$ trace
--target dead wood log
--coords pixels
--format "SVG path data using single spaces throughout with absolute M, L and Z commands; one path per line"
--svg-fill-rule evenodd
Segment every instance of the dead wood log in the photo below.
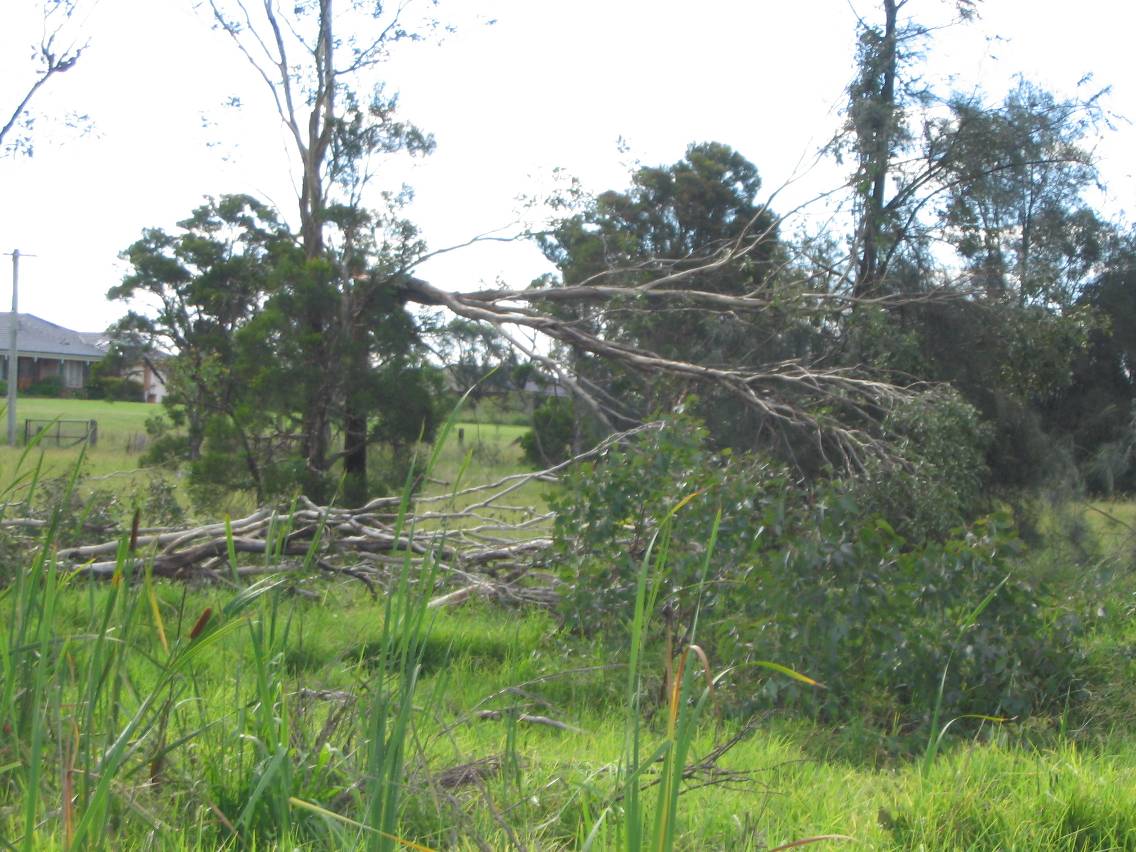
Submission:
M 530 724 L 541 725 L 575 733 L 585 733 L 582 729 L 561 721 L 541 715 L 521 713 L 516 716 L 516 721 Z M 505 713 L 499 710 L 481 710 L 476 713 L 477 717 L 483 719 L 498 720 L 504 717 Z
M 446 494 L 415 495 L 406 517 L 399 517 L 401 497 L 377 498 L 358 508 L 319 506 L 303 496 L 286 508 L 265 506 L 242 518 L 181 529 L 155 529 L 139 535 L 125 565 L 119 562 L 125 532 L 108 540 L 60 549 L 56 554 L 61 568 L 94 578 L 111 578 L 120 568 L 135 577 L 149 569 L 154 576 L 172 578 L 198 577 L 215 582 L 232 582 L 229 547 L 237 554 L 269 557 L 236 567 L 238 576 L 295 571 L 306 565 L 329 576 L 343 576 L 362 581 L 373 596 L 391 577 L 408 565 L 413 572 L 431 563 L 436 569 L 440 586 L 428 606 L 450 606 L 479 595 L 514 604 L 556 605 L 559 580 L 544 572 L 531 572 L 553 545 L 550 534 L 555 515 L 518 504 L 514 494 L 530 482 L 555 482 L 562 471 L 642 432 L 661 428 L 661 423 L 650 423 L 611 437 L 573 459 L 544 470 L 511 475 Z
M 194 565 L 227 555 L 230 542 L 225 538 L 219 538 L 174 553 L 163 553 L 148 559 L 135 558 L 129 561 L 136 570 L 140 570 L 148 564 L 154 576 L 165 577 L 183 576 Z M 235 553 L 265 554 L 271 544 L 261 539 L 233 538 L 231 543 Z M 97 576 L 112 576 L 119 565 L 117 561 L 87 562 L 74 568 L 77 572 Z M 285 542 L 283 548 L 282 555 L 304 555 L 307 551 L 307 546 L 301 542 Z

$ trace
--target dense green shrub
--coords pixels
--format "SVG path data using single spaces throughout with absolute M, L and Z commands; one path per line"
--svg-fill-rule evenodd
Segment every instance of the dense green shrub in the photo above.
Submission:
M 215 416 L 205 421 L 204 438 L 200 455 L 189 462 L 189 491 L 193 505 L 203 509 L 221 504 L 230 496 L 241 494 L 255 495 L 258 483 L 263 490 L 262 498 L 273 498 L 290 496 L 295 493 L 297 483 L 304 473 L 303 461 L 298 455 L 274 454 L 268 461 L 254 447 L 252 452 L 246 452 L 246 441 L 255 442 L 258 438 L 240 433 L 229 417 Z
M 718 488 L 728 481 L 721 467 L 729 462 L 705 449 L 706 431 L 689 419 L 677 418 L 663 428 L 644 431 L 630 447 L 610 447 L 596 461 L 578 465 L 566 475 L 565 488 L 549 499 L 556 512 L 555 545 L 559 561 L 572 567 L 561 606 L 566 623 L 586 634 L 599 629 L 620 629 L 634 601 L 636 572 L 658 522 L 678 500 L 700 490 Z M 706 537 L 713 514 L 713 499 L 694 500 L 675 519 L 675 546 L 668 567 L 668 582 L 673 588 L 686 587 L 697 577 L 701 564 L 698 558 L 699 542 Z M 723 530 L 722 536 L 735 546 L 729 530 Z M 752 503 L 756 495 L 745 498 Z
M 113 375 L 106 375 L 99 373 L 88 385 L 86 391 L 87 397 L 93 399 L 103 399 L 119 401 L 145 402 L 145 392 L 142 383 L 134 379 Z
M 633 591 L 633 577 L 658 521 L 682 499 L 695 495 L 675 516 L 665 575 L 658 577 L 660 601 L 681 633 L 700 598 L 702 609 L 698 641 L 714 653 L 718 666 L 734 666 L 735 703 L 741 711 L 781 705 L 835 720 L 855 716 L 917 722 L 930 711 L 942 680 L 944 712 L 1021 715 L 1067 699 L 1080 664 L 1073 642 L 1076 624 L 1051 605 L 1046 593 L 1017 575 L 1016 559 L 1022 549 L 1009 517 L 995 514 L 941 538 L 907 539 L 883 515 L 863 509 L 857 484 L 833 481 L 803 485 L 781 468 L 758 459 L 715 454 L 706 449 L 704 431 L 680 417 L 572 473 L 557 503 L 556 545 L 569 587 L 562 613 L 567 624 L 583 633 L 623 629 Z M 816 690 L 787 679 L 768 679 L 746 664 L 768 659 L 818 678 L 827 689 Z M 716 549 L 706 587 L 697 587 L 709 532 L 718 511 L 721 515 Z M 967 617 L 992 597 L 971 624 Z
M 576 435 L 576 418 L 571 401 L 565 398 L 551 397 L 542 402 L 533 412 L 531 430 L 522 436 L 521 445 L 524 457 L 527 462 L 538 467 L 547 467 L 563 461 L 571 457 Z
M 147 436 L 147 444 L 139 462 L 143 466 L 162 466 L 176 469 L 188 453 L 188 436 L 162 415 L 158 414 L 146 418 L 145 425 Z
M 372 497 L 387 496 L 400 493 L 407 485 L 408 478 L 413 468 L 420 468 L 422 460 L 417 457 L 413 446 L 403 445 L 376 445 L 369 450 L 368 459 L 368 495 Z M 412 494 L 421 488 L 422 482 L 419 476 L 410 482 Z
M 863 513 L 883 515 L 904 537 L 918 541 L 947 538 L 952 530 L 992 510 L 986 454 L 992 438 L 992 430 L 980 417 L 976 409 L 950 388 L 942 387 L 910 399 L 896 406 L 885 419 L 884 430 L 899 460 L 868 459 L 864 474 L 847 483 Z
M 47 376 L 30 385 L 25 393 L 29 396 L 33 396 L 51 398 L 57 398 L 62 396 L 63 388 L 63 381 L 61 376 Z
M 1007 516 L 991 516 L 943 541 L 913 545 L 896 533 L 884 519 L 864 517 L 853 502 L 838 498 L 825 509 L 818 505 L 784 543 L 780 558 L 756 560 L 745 585 L 752 599 L 736 601 L 748 620 L 733 621 L 719 650 L 731 657 L 757 654 L 809 672 L 827 684 L 826 692 L 803 691 L 781 681 L 766 681 L 765 699 L 797 703 L 834 718 L 853 712 L 884 718 L 899 710 L 902 716 L 924 715 L 935 702 L 940 683 L 944 686 L 943 705 L 949 714 L 974 713 L 1018 716 L 1060 705 L 1073 687 L 1079 658 L 1073 641 L 1076 624 L 1048 605 L 1048 596 L 1015 573 L 1014 558 L 1022 549 Z M 989 598 L 989 602 L 972 624 L 969 616 Z

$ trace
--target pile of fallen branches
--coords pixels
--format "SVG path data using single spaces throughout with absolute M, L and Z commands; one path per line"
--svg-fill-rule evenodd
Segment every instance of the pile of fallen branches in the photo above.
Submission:
M 643 431 L 661 428 L 657 422 L 612 436 L 590 450 L 548 469 L 510 475 L 489 483 L 413 497 L 404 509 L 401 496 L 375 498 L 357 509 L 317 505 L 303 496 L 287 507 L 264 506 L 248 516 L 190 527 L 124 530 L 107 540 L 57 550 L 59 567 L 92 577 L 109 578 L 124 570 L 149 571 L 156 577 L 208 580 L 223 583 L 259 574 L 316 571 L 358 579 L 375 595 L 388 586 L 409 562 L 414 579 L 425 575 L 426 567 L 434 568 L 433 606 L 451 605 L 481 595 L 501 600 L 552 605 L 556 599 L 557 578 L 539 569 L 552 543 L 553 512 L 537 512 L 517 496 L 521 489 L 534 482 L 555 483 L 565 469 Z M 6 520 L 4 525 L 42 529 L 43 521 L 31 518 Z

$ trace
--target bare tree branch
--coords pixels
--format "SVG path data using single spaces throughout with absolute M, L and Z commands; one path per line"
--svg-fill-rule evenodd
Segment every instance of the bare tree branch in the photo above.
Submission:
M 0 151 L 4 148 L 7 137 L 18 124 L 38 91 L 53 77 L 71 70 L 78 62 L 87 45 L 71 45 L 61 49 L 56 44 L 66 24 L 73 16 L 76 9 L 77 0 L 67 0 L 67 2 L 45 5 L 43 10 L 44 32 L 35 54 L 37 65 L 35 78 L 0 129 Z M 13 147 L 20 147 L 18 141 Z
M 551 532 L 554 516 L 551 512 L 536 513 L 528 506 L 510 505 L 508 498 L 532 482 L 556 482 L 560 473 L 644 432 L 663 428 L 657 421 L 612 436 L 574 458 L 544 470 L 516 474 L 449 493 L 420 496 L 413 501 L 410 517 L 399 519 L 401 496 L 377 498 L 356 509 L 320 506 L 302 497 L 292 509 L 262 508 L 244 518 L 185 529 L 158 530 L 137 536 L 134 555 L 127 566 L 138 576 L 145 567 L 155 576 L 180 577 L 203 576 L 220 580 L 233 570 L 243 576 L 259 573 L 294 571 L 307 563 L 325 572 L 350 576 L 372 586 L 384 583 L 409 560 L 416 567 L 429 558 L 443 569 L 443 582 L 457 583 L 457 592 L 439 598 L 433 606 L 450 605 L 475 594 L 552 606 L 556 599 L 557 579 L 530 571 L 532 566 L 552 545 Z M 125 567 L 116 557 L 120 546 L 118 537 L 101 543 L 62 548 L 56 553 L 62 567 L 97 578 L 110 578 Z M 226 566 L 230 545 L 237 554 L 257 554 L 268 559 L 253 566 Z M 6 524 L 9 529 L 26 528 L 32 536 L 42 528 L 37 518 L 20 518 Z
M 796 361 L 784 361 L 759 368 L 714 366 L 670 359 L 616 340 L 607 339 L 576 322 L 533 311 L 516 303 L 542 300 L 610 303 L 635 297 L 671 305 L 686 300 L 739 310 L 767 311 L 775 294 L 728 296 L 698 291 L 646 289 L 596 286 L 568 288 L 563 296 L 555 289 L 480 293 L 450 293 L 414 278 L 407 285 L 409 298 L 424 304 L 441 305 L 460 317 L 493 325 L 518 346 L 508 327 L 526 328 L 586 352 L 606 358 L 644 374 L 682 377 L 724 390 L 771 421 L 813 433 L 822 450 L 827 438 L 833 440 L 841 465 L 859 468 L 864 456 L 883 449 L 871 435 L 820 409 L 842 409 L 864 414 L 867 408 L 888 404 L 908 395 L 911 391 L 880 380 L 860 376 L 850 369 L 821 368 Z M 555 374 L 598 413 L 606 408 L 547 356 L 538 355 L 532 347 L 518 347 L 554 370 Z M 744 244 L 737 251 L 748 252 L 751 246 Z

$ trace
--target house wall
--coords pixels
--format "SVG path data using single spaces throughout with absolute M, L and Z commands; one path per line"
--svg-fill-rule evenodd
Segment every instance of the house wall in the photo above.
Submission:
M 161 403 L 166 394 L 166 386 L 161 376 L 147 363 L 145 367 L 144 387 L 145 393 L 145 401 L 151 403 Z
M 89 375 L 90 365 L 84 361 L 58 359 L 46 357 L 18 356 L 18 390 L 25 391 L 35 384 L 51 377 L 59 377 L 63 382 L 63 393 L 68 395 L 84 389 Z M 0 358 L 0 374 L 4 380 L 8 380 L 8 356 L 3 354 Z M 80 366 L 67 368 L 65 364 L 76 364 Z
M 166 394 L 166 387 L 162 378 L 151 366 L 147 360 L 141 364 L 131 367 L 123 372 L 124 377 L 140 382 L 143 388 L 143 400 L 148 403 L 161 403 Z

